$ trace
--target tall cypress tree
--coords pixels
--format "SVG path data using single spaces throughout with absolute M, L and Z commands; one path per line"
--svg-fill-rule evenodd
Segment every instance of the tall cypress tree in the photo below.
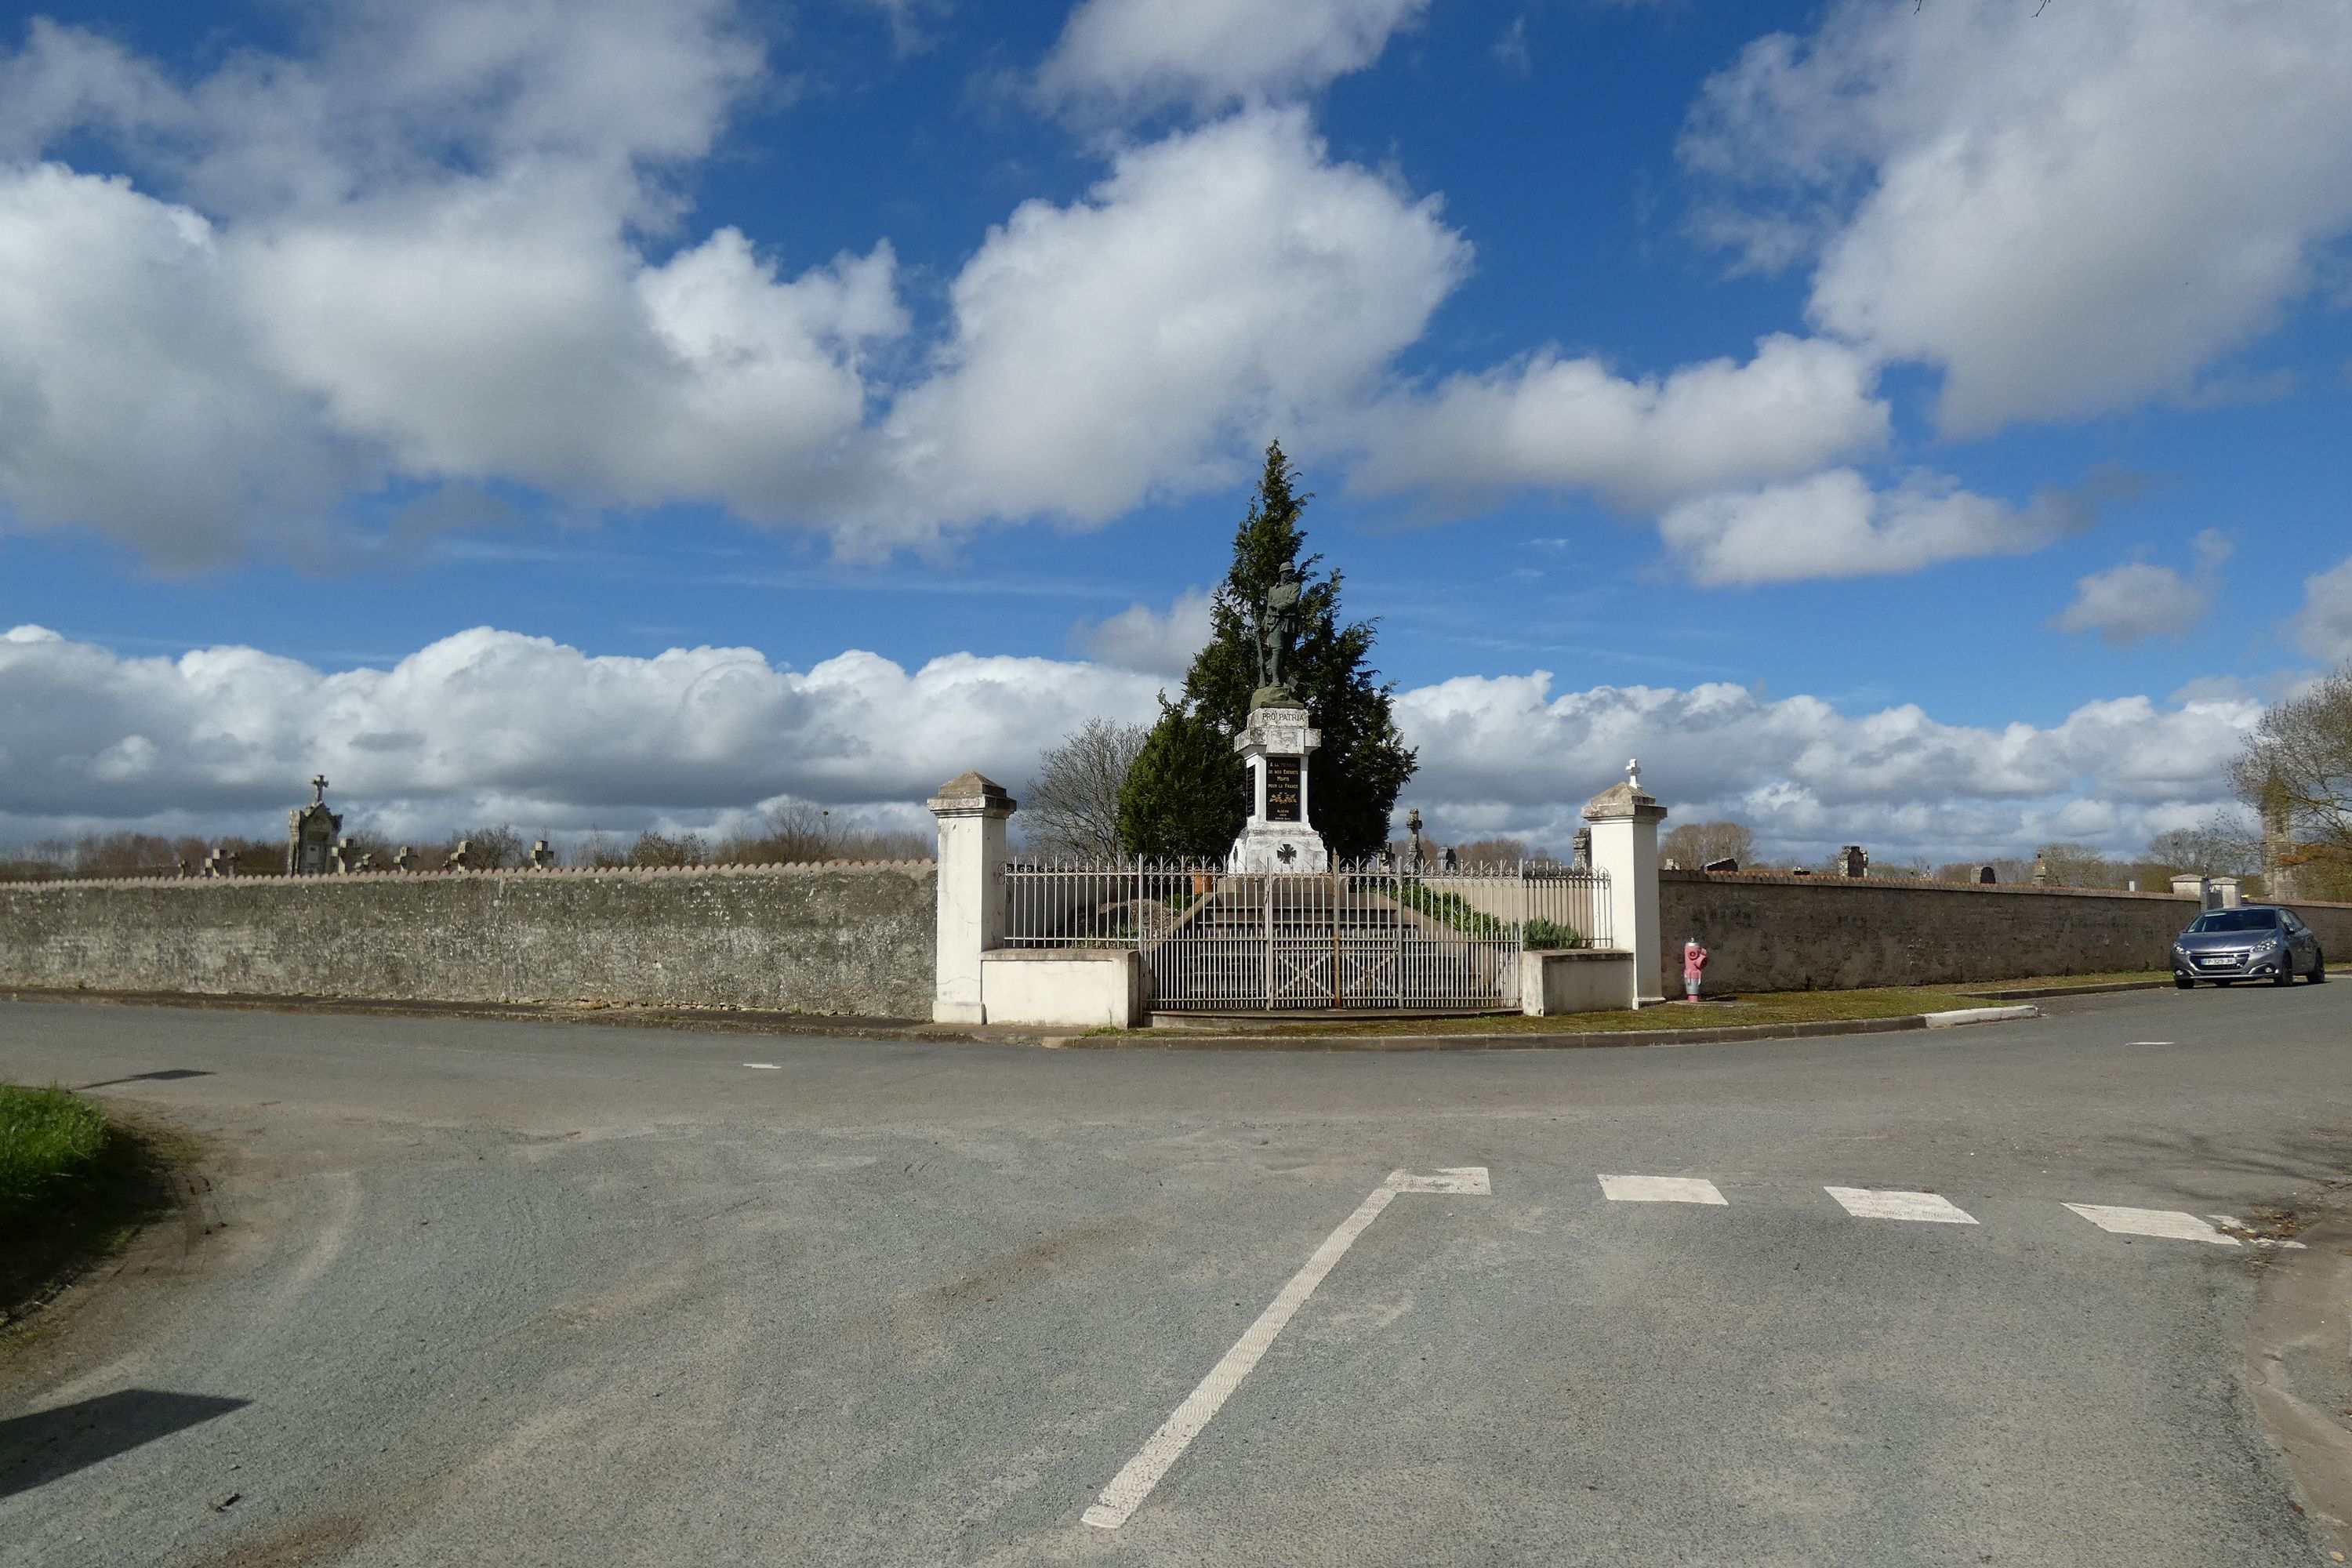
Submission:
M 1340 572 L 1318 573 L 1321 554 L 1302 555 L 1306 536 L 1299 521 L 1310 495 L 1296 491 L 1296 470 L 1276 442 L 1268 447 L 1259 485 L 1235 536 L 1233 566 L 1213 601 L 1213 636 L 1190 666 L 1180 700 L 1164 707 L 1121 796 L 1121 836 L 1131 851 L 1159 858 L 1222 858 L 1246 817 L 1244 772 L 1231 745 L 1246 721 L 1259 674 L 1252 610 L 1287 563 L 1301 574 L 1300 635 L 1288 676 L 1323 741 L 1309 761 L 1309 817 L 1338 858 L 1366 858 L 1386 844 L 1392 805 L 1416 763 L 1392 722 L 1392 684 L 1383 684 L 1367 662 L 1374 635 L 1372 623 L 1339 621 Z

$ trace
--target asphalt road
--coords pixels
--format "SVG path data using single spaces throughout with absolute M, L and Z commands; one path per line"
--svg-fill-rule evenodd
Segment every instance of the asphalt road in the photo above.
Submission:
M 164 1226 L 0 1379 L 0 1565 L 124 1564 L 1307 1563 L 2267 1565 L 2329 1561 L 2310 1476 L 2291 1476 L 2257 1422 L 2247 1368 L 2269 1364 L 2329 1410 L 2352 1406 L 2335 1304 L 2308 1309 L 2292 1364 L 2255 1332 L 2281 1283 L 2341 1252 L 2323 1228 L 2305 1252 L 2104 1230 L 2067 1203 L 2198 1215 L 2340 1206 L 2352 1172 L 2352 984 L 2074 1000 L 2030 1024 L 1811 1041 L 1595 1051 L 1263 1056 L 815 1041 L 591 1027 L 48 1005 L 0 1005 L 0 1078 L 61 1082 L 163 1115 L 213 1141 L 198 1226 Z M 1932 1193 L 1974 1223 L 1856 1216 L 1828 1187 Z M 1612 1200 L 1602 1174 L 1701 1180 L 1721 1204 Z M 1474 1169 L 1492 1191 L 1381 1191 L 1391 1175 Z M 1111 1529 L 1085 1520 L 1122 1471 L 1149 1483 Z

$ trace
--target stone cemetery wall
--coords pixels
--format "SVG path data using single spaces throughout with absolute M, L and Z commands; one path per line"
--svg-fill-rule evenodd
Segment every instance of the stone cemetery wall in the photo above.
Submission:
M 1663 870 L 1661 877 L 1661 964 L 1668 995 L 1681 994 L 1680 950 L 1694 934 L 1710 952 L 1706 982 L 1709 990 L 1746 992 L 1989 982 L 2032 976 L 2166 968 L 2171 939 L 2198 913 L 2195 898 L 2161 893 Z M 2297 902 L 2291 905 L 2316 931 L 2333 963 L 2352 963 L 2352 905 Z
M 815 1013 L 929 1018 L 933 987 L 937 868 L 927 861 L 752 868 L 389 874 L 215 880 L 102 881 L 0 886 L 0 984 L 142 991 L 451 1001 L 597 1001 L 618 1004 L 693 1003 Z

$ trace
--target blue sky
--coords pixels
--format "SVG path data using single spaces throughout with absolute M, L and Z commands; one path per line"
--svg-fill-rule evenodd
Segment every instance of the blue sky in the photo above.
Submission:
M 105 826 L 265 827 L 314 767 L 393 832 L 499 816 L 532 827 L 715 826 L 783 798 L 904 820 L 926 784 L 975 763 L 1022 783 L 1039 749 L 1092 713 L 1140 718 L 1190 644 L 1265 439 L 1282 437 L 1318 494 L 1309 525 L 1381 637 L 1423 768 L 1406 797 L 1456 830 L 1559 838 L 1630 749 L 1680 816 L 1740 816 L 1785 854 L 1854 840 L 1934 860 L 2084 837 L 2123 851 L 2222 805 L 2221 767 L 2263 704 L 2352 651 L 2352 5 L 2296 1 L 1791 5 L 1302 0 L 1274 23 L 1226 0 L 976 7 L 952 0 L 653 6 L 431 0 L 407 5 L 54 7 L 0 29 L 0 626 L 26 626 L 0 647 L 0 837 Z

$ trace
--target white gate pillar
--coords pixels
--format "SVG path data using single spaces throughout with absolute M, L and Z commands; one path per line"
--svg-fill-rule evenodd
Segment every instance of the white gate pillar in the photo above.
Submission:
M 1590 865 L 1609 878 L 1612 945 L 1633 953 L 1633 1006 L 1663 1003 L 1657 826 L 1668 814 L 1656 799 L 1640 788 L 1637 763 L 1628 763 L 1628 780 L 1597 795 L 1581 813 L 1591 826 Z
M 939 795 L 926 803 L 938 820 L 937 938 L 933 1018 L 941 1023 L 985 1024 L 982 954 L 1003 945 L 1005 921 L 1004 868 L 1008 855 L 1006 821 L 1018 806 L 1003 787 L 974 771 L 941 784 Z

